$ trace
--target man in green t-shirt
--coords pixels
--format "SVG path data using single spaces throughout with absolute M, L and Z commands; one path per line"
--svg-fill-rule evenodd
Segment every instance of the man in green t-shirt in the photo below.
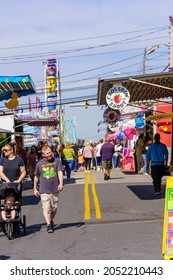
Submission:
M 53 220 L 57 212 L 58 203 L 59 199 L 59 192 L 63 190 L 63 177 L 62 166 L 60 161 L 58 158 L 54 158 L 53 153 L 50 147 L 48 146 L 43 146 L 42 150 L 42 154 L 43 158 L 37 163 L 35 171 L 34 184 L 34 194 L 37 198 L 40 194 L 42 205 L 44 218 L 45 218 L 47 225 L 47 232 L 49 233 L 53 232 Z M 38 191 L 37 186 L 37 184 L 39 179 L 40 181 L 40 186 Z

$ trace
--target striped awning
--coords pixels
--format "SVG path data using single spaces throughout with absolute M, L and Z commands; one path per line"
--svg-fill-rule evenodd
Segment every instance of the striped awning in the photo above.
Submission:
M 173 97 L 173 72 L 167 72 L 169 73 L 164 73 L 147 75 L 123 77 L 123 78 L 101 79 L 98 82 L 97 104 L 100 105 L 107 105 L 106 100 L 106 96 L 108 91 L 115 85 L 120 85 L 124 87 L 129 91 L 130 95 L 130 103 L 136 102 L 147 101 L 159 100 L 163 98 Z
M 39 119 L 25 119 L 21 118 L 23 119 L 15 119 L 16 124 L 26 124 L 30 126 L 35 126 L 39 127 L 46 126 L 57 126 L 59 124 L 59 120 L 57 119 L 49 119 L 51 118 L 47 119 L 49 118 L 45 119 L 47 118 Z

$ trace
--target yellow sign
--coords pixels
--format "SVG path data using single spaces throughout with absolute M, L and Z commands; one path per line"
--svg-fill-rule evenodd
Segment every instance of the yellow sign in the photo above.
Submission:
M 163 233 L 162 244 L 162 254 L 164 255 L 164 259 L 167 260 L 173 259 L 173 176 L 169 176 L 168 178 L 167 176 L 166 187 L 165 197 L 164 216 Z

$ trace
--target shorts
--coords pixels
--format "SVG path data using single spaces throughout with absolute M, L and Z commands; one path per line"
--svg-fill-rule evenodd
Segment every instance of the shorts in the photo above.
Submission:
M 48 194 L 44 193 L 39 196 L 41 196 L 41 200 L 42 204 L 43 212 L 48 213 L 52 212 L 56 212 L 58 207 L 59 196 L 59 192 L 55 193 Z
M 112 159 L 110 160 L 103 160 L 102 163 L 102 168 L 108 170 L 112 169 Z

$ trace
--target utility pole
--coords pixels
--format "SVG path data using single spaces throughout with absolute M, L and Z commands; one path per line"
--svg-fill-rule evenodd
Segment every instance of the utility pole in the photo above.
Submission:
M 147 50 L 148 49 L 144 48 L 143 61 L 143 67 L 142 72 L 144 76 L 146 72 L 146 62 Z
M 173 16 L 171 16 L 169 17 L 170 21 L 170 26 L 171 24 L 170 28 L 171 32 L 170 30 L 170 71 L 173 72 Z
M 170 23 L 170 31 L 171 29 L 170 34 L 170 72 L 173 72 L 173 16 L 171 16 L 169 17 Z M 173 160 L 173 118 L 171 121 L 172 126 L 171 135 L 171 160 Z M 172 98 L 172 113 L 173 111 L 173 96 Z
M 58 59 L 57 61 L 58 69 L 57 73 L 58 83 L 58 98 L 59 104 L 58 108 L 59 124 L 60 143 L 62 144 L 64 141 L 64 116 L 61 103 L 61 89 L 60 74 L 60 67 Z

